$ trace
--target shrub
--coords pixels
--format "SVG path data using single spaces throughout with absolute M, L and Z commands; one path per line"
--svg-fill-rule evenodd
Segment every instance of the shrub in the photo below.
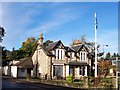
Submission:
M 26 77 L 27 80 L 31 79 L 30 78 L 30 74 L 27 74 Z
M 72 83 L 74 79 L 74 77 L 71 73 L 66 79 L 66 80 L 68 83 Z

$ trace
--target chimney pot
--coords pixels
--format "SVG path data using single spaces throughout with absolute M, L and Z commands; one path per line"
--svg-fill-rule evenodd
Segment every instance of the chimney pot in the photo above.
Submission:
M 41 44 L 43 44 L 43 38 L 44 40 L 43 35 L 44 34 L 40 34 L 39 40 L 39 44 L 43 45 Z
M 43 38 L 43 34 L 40 34 L 40 38 Z

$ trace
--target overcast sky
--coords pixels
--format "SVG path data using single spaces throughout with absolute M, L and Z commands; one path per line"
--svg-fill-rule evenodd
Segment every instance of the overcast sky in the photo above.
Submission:
M 99 2 L 93 3 L 95 2 L 75 2 L 62 2 L 35 2 L 37 3 L 29 2 L 3 2 L 2 5 L 2 13 L 0 10 L 0 16 L 2 16 L 2 23 L 1 25 L 5 28 L 6 32 L 6 34 L 4 38 L 3 45 L 7 47 L 6 48 L 10 50 L 14 47 L 16 49 L 20 48 L 22 43 L 25 39 L 29 37 L 33 37 L 38 38 L 40 33 L 43 33 L 44 38 L 44 42 L 45 41 L 49 39 L 54 41 L 59 40 L 61 40 L 65 45 L 69 45 L 73 39 L 77 38 L 79 39 L 82 35 L 86 35 L 86 39 L 89 43 L 90 42 L 94 41 L 94 12 L 98 13 L 97 14 L 98 24 L 98 42 L 101 46 L 101 52 L 103 49 L 103 45 L 107 44 L 110 46 L 104 50 L 107 52 L 109 51 L 110 53 L 117 52 L 118 48 L 118 21 L 118 7 L 117 2 L 110 2 L 112 3 L 106 2 L 107 3 L 103 2 L 104 3 Z

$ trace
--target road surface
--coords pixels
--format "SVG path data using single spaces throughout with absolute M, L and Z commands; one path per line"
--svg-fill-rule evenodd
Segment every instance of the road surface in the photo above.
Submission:
M 19 83 L 13 81 L 7 80 L 2 80 L 2 90 L 86 90 L 84 89 L 80 89 L 70 88 L 57 86 L 51 85 L 41 84 L 37 84 L 25 83 L 21 83 L 17 82 Z

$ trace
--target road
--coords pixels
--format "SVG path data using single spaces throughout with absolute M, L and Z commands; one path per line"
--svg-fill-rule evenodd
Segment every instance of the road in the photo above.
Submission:
M 26 89 L 31 90 L 35 90 L 33 89 L 38 90 L 80 90 L 80 89 L 71 88 L 65 87 L 56 86 L 52 85 L 40 84 L 35 84 L 25 83 L 21 83 L 17 82 L 19 83 L 8 80 L 3 80 L 2 83 L 2 90 L 20 90 L 18 89 L 23 90 L 28 90 Z M 86 89 L 81 89 L 81 90 L 85 90 Z

